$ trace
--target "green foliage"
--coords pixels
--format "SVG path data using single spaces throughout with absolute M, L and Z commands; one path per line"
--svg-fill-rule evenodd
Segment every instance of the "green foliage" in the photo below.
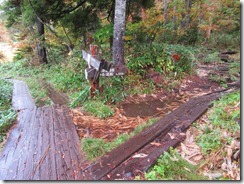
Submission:
M 70 106 L 71 107 L 73 108 L 81 105 L 89 98 L 90 94 L 90 86 L 85 86 L 83 90 L 76 92 L 72 93 L 70 97 L 71 100 L 69 101 L 71 101 Z
M 110 40 L 109 40 L 112 35 L 113 37 L 113 26 L 112 24 L 108 24 L 104 26 L 96 31 L 93 35 L 93 36 L 98 43 L 101 44 L 109 43 Z
M 126 141 L 130 138 L 141 132 L 142 130 L 156 122 L 156 119 L 152 119 L 147 122 L 143 123 L 143 124 L 136 127 L 134 131 L 129 134 L 128 133 L 124 133 L 120 135 L 114 140 L 111 142 L 104 142 L 104 140 L 103 139 L 91 138 L 83 138 L 82 141 L 81 146 L 82 144 L 82 150 L 85 152 L 88 159 L 93 161 L 94 160 L 102 156 L 113 149 L 117 147 Z
M 230 137 L 226 139 L 223 135 L 223 131 L 239 132 L 240 130 L 240 126 L 238 122 L 240 121 L 240 109 L 237 105 L 240 101 L 240 92 L 235 92 L 222 97 L 221 99 L 215 102 L 212 109 L 209 113 L 208 117 L 211 123 L 211 126 L 210 124 L 205 127 L 202 134 L 197 137 L 197 142 L 201 148 L 203 153 L 205 154 L 209 154 L 210 152 L 214 152 L 222 147 L 225 142 L 230 143 L 234 138 Z
M 11 128 L 16 117 L 16 112 L 12 109 L 6 109 L 8 110 L 1 111 L 0 114 L 0 144 L 3 141 L 6 136 L 7 133 L 10 128 Z
M 7 27 L 11 27 L 12 25 L 16 23 L 16 21 L 20 21 L 21 18 L 20 13 L 21 15 L 20 1 L 16 1 L 16 4 L 12 3 L 14 2 L 9 1 L 5 1 L 1 3 L 0 11 L 1 9 L 3 12 L 3 14 L 6 18 L 6 25 Z
M 11 105 L 12 90 L 12 86 L 11 83 L 4 81 L 6 80 L 0 79 L 0 87 L 1 85 L 0 92 L 0 111 L 6 109 L 6 105 L 7 107 Z
M 182 159 L 180 155 L 174 150 L 171 148 L 169 152 L 164 152 L 157 161 L 157 163 L 151 168 L 149 170 L 145 175 L 145 179 L 148 180 L 202 180 L 207 179 L 196 172 L 197 166 L 192 165 L 188 162 Z
M 222 146 L 224 142 L 221 141 L 220 137 L 221 133 L 222 133 L 220 129 L 215 129 L 217 130 L 212 131 L 206 127 L 205 130 L 204 134 L 198 137 L 197 142 L 198 144 L 201 148 L 201 152 L 206 155 L 211 153 L 212 152 L 217 151 Z
M 191 72 L 193 65 L 193 63 L 196 59 L 191 49 L 185 46 L 179 45 L 171 45 L 167 44 L 153 43 L 150 47 L 147 45 L 142 45 L 137 48 L 128 58 L 128 63 L 127 65 L 131 71 L 135 72 L 141 75 L 145 75 L 150 68 L 154 69 L 156 71 L 163 73 L 168 76 L 176 76 L 180 77 L 183 74 L 187 72 Z M 175 61 L 173 57 L 174 53 L 175 54 L 179 55 L 179 60 Z
M 220 61 L 219 52 L 215 52 L 211 53 L 207 53 L 203 60 L 204 63 L 215 63 L 219 61 Z
M 49 100 L 43 87 L 40 82 L 40 80 L 45 80 L 53 85 L 58 91 L 70 94 L 81 92 L 83 88 L 83 83 L 87 84 L 85 77 L 84 70 L 84 61 L 81 61 L 81 57 L 78 57 L 78 53 L 74 53 L 69 57 L 69 62 L 53 63 L 49 65 L 33 66 L 29 66 L 27 60 L 20 60 L 15 62 L 7 63 L 0 65 L 0 72 L 2 76 L 7 77 L 12 77 L 14 78 L 25 77 L 21 79 L 24 80 L 28 83 L 31 93 L 36 100 L 37 103 L 44 100 L 46 104 L 50 104 L 50 100 Z M 74 96 L 75 98 L 79 96 Z M 73 100 L 70 101 L 73 102 Z
M 106 118 L 113 115 L 113 110 L 108 106 L 103 103 L 103 102 L 95 100 L 97 101 L 95 101 L 89 100 L 84 103 L 82 107 L 85 111 L 90 113 L 100 118 Z
M 47 45 L 48 57 L 49 63 L 53 64 L 57 63 L 61 63 L 65 62 L 67 58 L 66 49 L 66 48 L 59 46 L 51 45 Z
M 227 95 L 223 97 L 218 101 L 214 103 L 214 109 L 209 116 L 209 118 L 214 126 L 229 130 L 237 130 L 240 128 L 238 123 L 237 123 L 235 119 L 237 118 L 240 119 L 240 110 L 238 107 L 234 107 L 239 101 L 240 103 L 240 92 L 236 92 Z
M 240 59 L 239 57 L 241 56 L 238 56 L 238 61 L 234 61 L 228 65 L 229 71 L 228 71 L 232 81 L 236 81 L 240 76 L 240 67 L 241 69 L 240 64 Z
M 225 86 L 226 82 L 226 79 L 222 76 L 215 74 L 210 74 L 209 79 L 222 85 Z
M 239 51 L 241 41 L 240 38 L 240 31 L 234 31 L 236 32 L 228 33 L 220 33 L 222 32 L 214 33 L 212 34 L 210 39 L 209 46 L 211 48 L 215 48 L 230 50 L 238 49 Z
M 96 6 L 96 2 L 89 2 L 91 3 L 87 3 L 83 8 L 79 8 L 71 13 L 67 13 L 64 17 L 61 18 L 62 25 L 64 25 L 70 32 L 71 36 L 75 38 L 79 38 L 82 34 L 86 34 L 88 32 L 93 32 L 97 29 L 100 28 L 100 20 L 98 17 L 97 11 L 95 10 Z M 73 6 L 71 5 L 70 5 L 71 7 Z
M 7 132 L 12 125 L 16 117 L 16 114 L 14 110 L 12 109 L 11 108 L 12 90 L 12 84 L 6 81 L 1 79 L 0 82 L 0 87 L 1 85 L 0 92 L 0 143 L 4 140 L 4 136 L 5 138 Z
M 128 91 L 124 88 L 126 88 L 125 80 L 127 80 L 123 77 L 108 77 L 104 78 L 100 78 L 100 83 L 102 87 L 103 85 L 103 91 L 98 98 L 104 102 L 105 103 L 116 103 L 124 100 L 127 95 Z
M 82 150 L 86 152 L 87 159 L 91 160 L 95 160 L 95 158 L 99 157 L 105 153 L 107 151 L 104 148 L 105 143 L 103 139 L 88 138 L 84 138 L 84 140 L 83 138 L 81 142 L 82 148 Z

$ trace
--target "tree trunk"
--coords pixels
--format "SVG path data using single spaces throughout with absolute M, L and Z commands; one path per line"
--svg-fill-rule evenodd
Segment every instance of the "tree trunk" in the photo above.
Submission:
M 45 36 L 44 25 L 38 18 L 36 19 L 37 31 L 38 39 L 37 44 L 37 48 L 38 56 L 40 63 L 44 63 L 46 64 L 48 63 L 47 58 L 45 43 Z
M 168 18 L 168 0 L 165 0 L 164 3 L 164 25 L 166 25 Z
M 126 0 L 116 0 L 115 5 L 115 11 L 114 24 L 114 28 L 113 47 L 113 63 L 116 65 L 124 65 L 124 42 L 125 24 L 126 4 Z
M 175 1 L 174 0 L 173 12 L 174 12 L 172 20 L 173 24 L 173 29 L 176 30 L 177 29 L 176 22 L 176 17 L 177 5 Z
M 192 5 L 192 0 L 187 0 L 186 3 L 187 12 L 186 19 L 186 26 L 188 26 L 190 22 L 190 16 Z
M 187 27 L 188 27 L 188 26 L 190 22 L 190 16 L 192 5 L 192 0 L 185 0 L 185 5 L 186 13 L 184 17 L 183 16 L 183 21 L 181 22 L 181 26 L 182 28 Z

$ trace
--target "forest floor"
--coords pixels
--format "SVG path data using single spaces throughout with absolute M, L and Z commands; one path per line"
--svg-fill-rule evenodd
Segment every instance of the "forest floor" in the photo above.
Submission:
M 160 88 L 152 94 L 148 95 L 144 94 L 145 95 L 128 96 L 125 100 L 116 106 L 114 116 L 102 119 L 101 118 L 97 118 L 86 112 L 80 107 L 78 108 L 70 109 L 70 113 L 80 138 L 100 138 L 107 142 L 111 142 L 119 135 L 123 133 L 130 133 L 139 125 L 153 118 L 159 119 L 171 112 L 185 102 L 194 97 L 220 90 L 226 87 L 213 80 L 213 75 L 226 79 L 227 83 L 232 82 L 227 69 L 225 68 L 230 64 L 226 62 L 197 65 L 195 74 L 186 76 L 182 80 L 177 82 L 175 86 L 171 91 Z M 176 149 L 178 150 L 182 157 L 192 164 L 199 164 L 204 159 L 209 163 L 222 161 L 219 154 L 213 155 L 209 158 L 205 158 L 201 152 L 200 147 L 196 145 L 195 140 L 196 136 L 200 134 L 196 127 L 191 127 L 186 133 L 186 140 L 179 145 Z M 12 60 L 15 52 L 15 46 L 8 41 L 8 37 L 1 36 L 0 51 L 0 62 Z M 201 126 L 205 126 L 207 123 L 207 118 L 204 114 L 198 121 Z M 205 168 L 206 174 L 210 179 L 214 179 L 219 176 L 218 173 L 209 174 Z M 234 179 L 237 179 L 241 176 L 235 173 Z M 208 164 L 203 164 L 202 168 Z M 231 173 L 236 172 L 232 170 Z
M 156 118 L 158 119 L 169 113 L 191 98 L 204 95 L 205 94 L 222 89 L 224 88 L 216 82 L 212 81 L 208 78 L 208 72 L 216 72 L 217 66 L 210 65 L 207 67 L 199 67 L 198 71 L 195 75 L 189 76 L 184 79 L 171 92 L 161 89 L 152 94 L 148 95 L 143 95 L 131 96 L 127 97 L 124 101 L 117 105 L 116 110 L 113 116 L 105 119 L 97 118 L 87 113 L 80 108 L 76 108 L 71 110 L 71 114 L 73 118 L 74 123 L 77 127 L 77 130 L 80 137 L 102 138 L 106 141 L 111 141 L 115 138 L 122 133 L 129 133 L 135 129 L 135 127 L 147 121 L 152 118 Z
M 80 138 L 98 138 L 102 139 L 106 142 L 110 142 L 116 139 L 120 134 L 132 132 L 138 126 L 148 121 L 153 118 L 159 119 L 176 109 L 182 104 L 195 97 L 200 96 L 226 88 L 228 86 L 221 85 L 217 82 L 212 80 L 213 75 L 226 79 L 227 83 L 232 83 L 229 74 L 226 69 L 229 63 L 223 62 L 220 64 L 199 65 L 194 75 L 190 75 L 181 80 L 179 84 L 171 91 L 164 90 L 160 89 L 149 95 L 128 96 L 124 101 L 117 105 L 116 110 L 113 116 L 105 119 L 97 118 L 84 111 L 80 108 L 71 109 L 70 113 L 77 128 Z M 221 147 L 221 150 L 213 154 L 208 158 L 201 152 L 201 148 L 196 144 L 196 138 L 202 133 L 199 129 L 193 126 L 191 126 L 185 133 L 186 137 L 185 141 L 180 144 L 176 149 L 183 159 L 193 165 L 198 165 L 202 163 L 201 168 L 203 174 L 210 179 L 216 179 L 223 176 L 235 179 L 240 178 L 238 163 L 236 164 L 235 160 L 228 161 L 230 162 L 227 170 L 221 172 L 221 165 L 228 165 L 226 159 L 223 154 L 228 148 L 232 158 L 235 152 L 236 154 L 240 148 L 239 141 L 233 141 L 231 145 L 238 144 L 232 148 Z M 209 126 L 208 114 L 206 114 L 199 118 L 197 122 L 201 127 L 205 127 Z M 212 171 L 216 165 L 219 165 L 219 171 Z M 240 135 L 235 138 L 239 139 Z M 144 179 L 142 175 L 140 179 Z

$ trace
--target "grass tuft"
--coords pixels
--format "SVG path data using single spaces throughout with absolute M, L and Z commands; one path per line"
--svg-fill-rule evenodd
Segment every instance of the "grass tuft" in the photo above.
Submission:
M 93 161 L 99 157 L 103 156 L 105 154 L 113 149 L 117 147 L 129 139 L 142 131 L 142 130 L 156 122 L 156 119 L 152 119 L 143 124 L 136 127 L 134 131 L 129 134 L 128 133 L 124 133 L 120 135 L 114 140 L 111 142 L 106 142 L 102 139 L 92 138 L 83 138 L 81 142 L 82 148 L 82 149 L 86 154 L 88 159 L 92 161 Z
M 83 110 L 85 110 L 85 111 L 90 113 L 100 118 L 106 118 L 112 116 L 114 112 L 113 111 L 110 107 L 104 104 L 103 102 L 99 101 L 95 101 L 89 100 L 91 101 L 86 101 L 83 105 Z
M 171 148 L 169 152 L 164 152 L 157 161 L 157 163 L 151 168 L 149 170 L 144 176 L 146 180 L 206 180 L 207 178 L 197 173 L 196 172 L 197 166 L 195 166 L 189 163 L 183 159 L 181 157 L 176 151 Z

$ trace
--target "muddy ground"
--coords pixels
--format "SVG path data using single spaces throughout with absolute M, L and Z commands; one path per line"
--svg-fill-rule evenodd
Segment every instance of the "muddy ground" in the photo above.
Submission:
M 196 74 L 186 77 L 178 83 L 180 84 L 170 91 L 165 90 L 161 89 L 150 95 L 145 95 L 129 96 L 121 103 L 117 105 L 116 110 L 113 116 L 105 119 L 100 119 L 93 116 L 83 111 L 81 107 L 71 110 L 71 115 L 76 126 L 80 138 L 86 137 L 97 138 L 101 138 L 107 141 L 111 141 L 116 138 L 120 134 L 125 133 L 129 133 L 135 129 L 135 127 L 146 122 L 152 118 L 160 118 L 177 108 L 183 103 L 187 101 L 191 98 L 213 92 L 224 88 L 217 83 L 209 79 L 209 73 L 215 73 L 220 72 L 217 66 L 213 65 L 199 65 Z

